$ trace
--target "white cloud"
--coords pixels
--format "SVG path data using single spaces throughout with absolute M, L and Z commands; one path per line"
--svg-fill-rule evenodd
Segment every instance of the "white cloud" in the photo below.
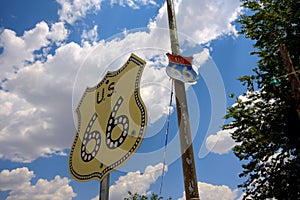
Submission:
M 24 34 L 22 38 L 25 42 L 26 45 L 25 48 L 30 50 L 31 51 L 38 50 L 42 47 L 46 46 L 49 44 L 49 40 L 47 39 L 47 35 L 49 31 L 49 29 L 48 24 L 43 21 L 37 24 L 36 24 L 35 28 L 24 32 Z
M 24 168 L 18 168 L 11 171 L 7 170 L 2 170 L 0 174 L 0 190 L 3 191 L 13 190 L 14 188 L 18 188 L 27 187 L 30 185 L 30 181 L 34 176 L 34 175 L 33 171 L 29 171 L 28 168 L 22 167 Z
M 200 199 L 209 200 L 214 200 L 218 199 L 227 200 L 232 200 L 236 199 L 238 192 L 238 190 L 237 189 L 233 190 L 231 190 L 228 186 L 224 185 L 219 186 L 206 183 L 202 182 L 198 182 L 198 186 Z M 183 194 L 183 197 L 178 199 L 179 200 L 185 200 L 185 191 Z
M 56 0 L 58 4 L 59 3 L 61 7 L 61 8 L 58 12 L 60 20 L 62 21 L 66 21 L 67 23 L 72 24 L 79 19 L 84 18 L 88 12 L 92 10 L 97 11 L 101 8 L 100 7 L 102 0 L 83 0 L 85 1 L 77 0 Z
M 48 38 L 53 41 L 57 43 L 59 46 L 61 42 L 67 39 L 68 35 L 69 35 L 69 31 L 65 28 L 65 24 L 62 22 L 59 22 L 52 24 L 50 31 L 49 35 L 48 33 Z
M 32 29 L 24 32 L 23 36 L 17 36 L 15 32 L 9 29 L 5 29 L 0 36 L 0 47 L 3 47 L 3 52 L 0 56 L 0 80 L 3 80 L 4 78 L 12 76 L 15 70 L 24 66 L 28 62 L 33 62 L 39 55 L 35 54 L 34 52 L 42 49 L 48 47 L 52 43 L 60 43 L 66 39 L 69 33 L 62 22 L 55 23 L 50 27 L 43 21 L 41 21 Z
M 150 192 L 149 189 L 151 185 L 152 184 L 156 182 L 159 177 L 160 176 L 161 176 L 163 164 L 161 163 L 160 163 L 152 167 L 151 165 L 147 166 L 143 174 L 139 171 L 132 172 L 128 172 L 125 176 L 120 176 L 118 180 L 116 181 L 114 185 L 110 186 L 109 192 L 110 190 L 109 199 L 112 200 L 118 200 L 123 199 L 128 196 L 128 191 L 132 192 L 134 195 L 134 193 L 143 194 L 147 194 Z M 98 195 L 97 197 L 93 198 L 93 200 L 95 200 L 99 199 Z M 169 170 L 168 169 L 166 165 L 165 167 L 165 171 Z
M 231 134 L 234 131 L 232 130 L 220 130 L 222 131 L 218 131 L 215 135 L 211 135 L 207 137 L 205 144 L 206 144 L 206 147 L 209 151 L 220 154 L 228 153 L 235 145 L 235 141 L 232 139 Z
M 83 30 L 81 37 L 82 41 L 83 42 L 88 41 L 92 43 L 96 42 L 98 39 L 98 26 L 96 25 L 90 30 Z
M 60 20 L 68 23 L 72 25 L 78 20 L 85 18 L 88 13 L 95 12 L 99 11 L 101 7 L 101 2 L 102 4 L 103 0 L 87 0 L 83 1 L 79 0 L 56 0 L 56 1 L 61 7 L 58 12 L 59 18 Z M 151 5 L 154 6 L 158 6 L 158 4 L 153 0 L 111 0 L 110 2 L 111 6 L 117 4 L 121 6 L 128 6 L 129 8 L 136 9 L 140 9 L 141 6 Z
M 56 153 L 60 154 L 63 149 L 68 148 L 71 140 L 65 132 L 75 132 L 72 119 L 72 109 L 70 105 L 72 88 L 77 69 L 83 60 L 86 54 L 90 50 L 90 46 L 81 47 L 74 43 L 69 43 L 60 47 L 56 51 L 55 56 L 47 55 L 47 60 L 44 62 L 32 60 L 33 64 L 26 64 L 26 59 L 35 56 L 33 51 L 48 43 L 46 39 L 48 35 L 46 31 L 42 35 L 39 27 L 34 29 L 26 32 L 25 37 L 17 37 L 14 32 L 6 29 L 7 35 L 1 38 L 12 37 L 12 40 L 7 40 L 3 43 L 4 51 L 1 55 L 0 69 L 7 68 L 1 79 L 8 77 L 8 81 L 1 84 L 10 91 L 8 92 L 0 91 L 0 101 L 2 108 L 0 114 L 0 143 L 1 149 L 0 158 L 8 159 L 20 162 L 28 162 L 40 156 L 46 156 L 47 154 Z M 57 42 L 66 37 L 59 34 L 60 31 L 48 32 Z M 26 48 L 27 44 L 36 34 L 39 39 L 31 44 L 31 50 Z M 20 51 L 11 50 L 13 46 L 21 46 Z M 14 66 L 18 66 L 18 70 L 16 74 L 11 72 Z M 21 45 L 15 45 L 15 41 L 20 41 Z M 63 30 L 55 27 L 54 30 Z M 41 26 L 47 27 L 43 22 Z M 61 113 L 62 110 L 66 111 Z
M 209 51 L 207 48 L 204 48 L 203 51 L 193 55 L 193 65 L 197 66 L 201 66 L 200 67 L 208 60 L 210 56 Z
M 232 23 L 237 18 L 239 13 L 241 9 L 239 0 L 176 0 L 175 3 L 176 17 L 177 21 L 178 31 L 187 34 L 191 37 L 197 42 L 202 44 L 207 43 L 222 36 L 229 35 L 235 35 L 237 31 Z M 152 25 L 160 27 L 168 27 L 167 22 L 167 18 L 166 3 L 160 10 L 155 20 Z
M 118 4 L 121 6 L 127 6 L 134 9 L 140 9 L 140 6 L 150 5 L 157 6 L 159 5 L 154 1 L 156 0 L 111 0 L 111 5 Z
M 11 171 L 7 170 L 2 170 L 0 173 L 0 191 L 10 191 L 7 200 L 21 200 L 25 199 L 40 200 L 48 200 L 67 199 L 71 199 L 77 195 L 74 193 L 72 188 L 69 184 L 70 180 L 67 178 L 62 178 L 56 175 L 54 179 L 49 181 L 44 179 L 39 179 L 34 186 L 30 181 L 35 176 L 33 171 L 30 171 L 25 167 L 21 168 L 17 168 Z
M 25 60 L 32 60 L 32 54 L 29 49 L 28 51 L 26 48 L 26 43 L 21 37 L 17 37 L 15 32 L 11 30 L 5 29 L 0 36 L 0 46 L 3 47 L 3 52 L 0 56 L 0 66 L 1 64 L 0 73 L 0 79 L 4 80 L 3 79 L 8 76 L 9 73 L 13 73 L 15 67 L 22 66 Z

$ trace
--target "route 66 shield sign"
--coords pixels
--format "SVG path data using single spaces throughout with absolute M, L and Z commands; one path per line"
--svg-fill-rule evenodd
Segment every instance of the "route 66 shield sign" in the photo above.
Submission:
M 198 80 L 198 76 L 197 72 L 193 69 L 192 64 L 193 57 L 186 57 L 179 55 L 174 55 L 167 53 L 167 55 L 169 59 L 169 64 L 166 69 L 166 71 L 169 77 L 179 80 L 183 82 L 187 82 L 192 83 L 197 81 Z
M 72 177 L 79 181 L 97 180 L 101 181 L 107 174 L 124 164 L 137 150 L 141 143 L 146 129 L 147 121 L 147 115 L 146 108 L 141 98 L 139 88 L 141 77 L 146 62 L 132 53 L 128 60 L 118 71 L 108 72 L 102 80 L 94 87 L 86 89 L 76 110 L 78 121 L 78 125 L 76 135 L 70 151 L 69 162 L 69 170 Z

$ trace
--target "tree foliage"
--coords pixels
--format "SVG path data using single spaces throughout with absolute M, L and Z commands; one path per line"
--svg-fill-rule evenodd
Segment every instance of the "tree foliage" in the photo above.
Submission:
M 152 193 L 150 197 L 148 198 L 149 197 L 145 195 L 141 195 L 137 193 L 135 193 L 133 194 L 132 192 L 128 191 L 129 197 L 124 198 L 124 200 L 163 200 L 163 197 L 160 196 L 156 194 Z M 166 200 L 172 200 L 172 198 L 170 197 Z
M 224 129 L 229 129 L 233 130 L 232 137 L 237 143 L 233 150 L 236 156 L 243 161 L 243 171 L 239 176 L 245 178 L 245 182 L 238 186 L 244 189 L 245 194 L 244 199 L 251 197 L 255 199 L 265 199 L 269 198 L 284 199 L 299 199 L 300 195 L 300 85 L 299 77 L 300 63 L 300 0 L 241 0 L 244 11 L 239 20 L 241 27 L 240 33 L 255 41 L 254 50 L 251 54 L 258 56 L 259 60 L 253 70 L 255 75 L 246 75 L 238 79 L 247 87 L 247 91 L 243 95 L 236 99 L 236 103 L 232 107 L 228 108 L 226 119 L 232 119 L 230 123 L 224 125 Z

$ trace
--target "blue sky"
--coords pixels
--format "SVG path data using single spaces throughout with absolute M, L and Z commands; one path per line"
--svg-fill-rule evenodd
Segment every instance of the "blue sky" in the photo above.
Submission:
M 0 4 L 0 164 L 0 199 L 96 199 L 99 192 L 99 185 L 98 181 L 78 182 L 70 177 L 68 170 L 68 154 L 75 135 L 76 127 L 76 119 L 74 111 L 85 88 L 96 84 L 107 71 L 116 69 L 122 65 L 130 53 L 135 53 L 147 61 L 141 83 L 141 94 L 148 111 L 148 125 L 145 137 L 139 149 L 130 161 L 111 174 L 110 187 L 110 199 L 121 199 L 126 196 L 128 190 L 141 193 L 159 193 L 161 181 L 161 169 L 171 83 L 163 68 L 168 64 L 166 54 L 170 49 L 165 2 L 161 0 L 46 0 L 42 1 L 36 0 L 25 1 L 19 0 L 0 1 Z M 228 131 L 221 131 L 226 108 L 235 102 L 227 96 L 234 92 L 237 98 L 246 90 L 236 79 L 240 76 L 251 73 L 251 67 L 255 66 L 256 58 L 249 55 L 253 48 L 253 42 L 236 33 L 240 26 L 234 22 L 242 11 L 239 0 L 176 0 L 177 19 L 182 55 L 194 56 L 194 67 L 198 68 L 199 78 L 197 84 L 186 86 L 192 132 L 198 184 L 201 199 L 239 199 L 243 192 L 236 187 L 243 181 L 237 176 L 241 171 L 241 163 L 233 154 L 231 150 L 234 144 Z M 184 190 L 180 156 L 176 111 L 176 106 L 172 104 L 172 111 L 166 160 L 168 168 L 164 178 L 162 196 L 180 200 L 184 195 Z

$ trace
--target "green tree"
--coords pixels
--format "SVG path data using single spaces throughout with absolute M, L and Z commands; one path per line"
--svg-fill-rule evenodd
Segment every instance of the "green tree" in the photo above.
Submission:
M 254 50 L 251 54 L 258 56 L 259 60 L 253 70 L 253 75 L 248 75 L 238 78 L 248 89 L 243 95 L 236 99 L 236 103 L 229 108 L 225 118 L 231 119 L 229 123 L 224 125 L 224 129 L 228 129 L 232 130 L 232 138 L 238 143 L 233 149 L 236 156 L 243 161 L 243 171 L 239 176 L 245 178 L 245 182 L 238 186 L 244 189 L 245 194 L 244 199 L 251 197 L 255 199 L 264 199 L 268 198 L 285 199 L 299 199 L 300 195 L 300 86 L 299 78 L 300 62 L 300 0 L 241 0 L 244 11 L 239 20 L 241 27 L 240 33 L 255 41 Z
M 149 199 L 146 195 L 141 195 L 137 193 L 135 193 L 133 194 L 132 192 L 128 191 L 129 196 L 128 198 L 124 198 L 124 200 L 149 200 L 147 199 L 152 200 L 163 200 L 163 197 L 162 197 L 158 195 L 153 193 L 151 195 Z M 166 200 L 172 200 L 172 198 L 170 197 Z

